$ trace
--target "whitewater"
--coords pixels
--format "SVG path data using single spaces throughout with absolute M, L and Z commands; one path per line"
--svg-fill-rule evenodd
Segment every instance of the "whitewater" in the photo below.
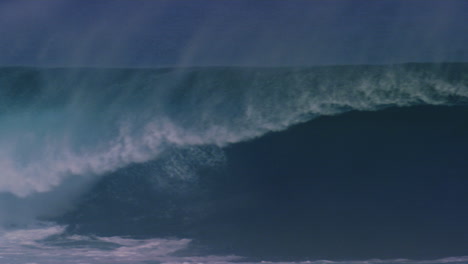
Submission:
M 411 63 L 410 64 L 388 65 L 258 68 L 254 67 L 209 67 L 138 69 L 72 68 L 44 68 L 12 67 L 0 69 L 0 225 L 0 263 L 9 263 L 257 263 L 262 260 L 250 260 L 234 255 L 199 255 L 187 250 L 192 243 L 190 237 L 162 238 L 80 235 L 67 231 L 67 226 L 49 221 L 73 208 L 78 200 L 102 179 L 132 166 L 157 161 L 165 176 L 155 177 L 159 185 L 177 185 L 180 192 L 195 179 L 203 176 L 196 171 L 200 168 L 222 167 L 226 160 L 223 149 L 237 143 L 253 140 L 275 131 L 281 131 L 321 116 L 331 116 L 353 111 L 378 111 L 393 107 L 408 107 L 425 105 L 456 106 L 468 106 L 468 63 Z M 307 260 L 295 263 L 468 263 L 467 257 L 452 257 L 434 260 L 414 261 L 405 259 L 349 261 Z
M 272 131 L 277 131 L 321 115 L 331 115 L 353 110 L 374 110 L 392 106 L 408 106 L 422 104 L 436 105 L 465 103 L 468 96 L 466 70 L 467 64 L 409 64 L 392 66 L 371 66 L 276 69 L 244 69 L 240 68 L 136 70 L 106 69 L 49 69 L 7 68 L 0 71 L 2 108 L 0 113 L 2 149 L 0 153 L 2 171 L 0 191 L 9 192 L 21 197 L 49 191 L 71 176 L 86 177 L 98 175 L 121 168 L 129 164 L 147 161 L 156 157 L 169 147 L 212 145 L 222 147 L 228 144 L 251 139 Z

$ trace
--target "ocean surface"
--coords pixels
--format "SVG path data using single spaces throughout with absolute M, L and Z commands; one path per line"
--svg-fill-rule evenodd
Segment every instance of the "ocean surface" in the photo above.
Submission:
M 166 263 L 296 263 L 415 264 L 468 263 L 468 63 L 410 63 L 397 65 L 366 65 L 262 68 L 254 67 L 211 67 L 138 69 L 86 68 L 42 68 L 12 67 L 0 69 L 0 264 L 108 263 L 143 264 Z

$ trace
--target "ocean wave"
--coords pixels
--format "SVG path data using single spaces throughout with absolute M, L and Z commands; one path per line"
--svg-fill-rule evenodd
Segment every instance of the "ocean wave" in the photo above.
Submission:
M 0 70 L 0 146 L 0 165 L 2 169 L 0 176 L 0 192 L 8 192 L 20 197 L 27 197 L 36 193 L 47 192 L 61 185 L 69 178 L 79 176 L 84 179 L 91 178 L 111 172 L 134 163 L 139 163 L 155 159 L 169 149 L 212 145 L 221 147 L 234 143 L 251 139 L 272 131 L 278 131 L 321 115 L 333 115 L 352 110 L 376 110 L 391 106 L 466 104 L 468 100 L 467 64 L 406 64 L 386 66 L 347 66 L 304 68 L 199 68 L 177 69 L 57 69 L 9 68 Z

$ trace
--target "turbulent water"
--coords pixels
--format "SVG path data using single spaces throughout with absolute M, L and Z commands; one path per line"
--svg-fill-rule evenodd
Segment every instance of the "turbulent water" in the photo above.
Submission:
M 457 63 L 372 66 L 344 66 L 280 68 L 171 68 L 149 69 L 51 68 L 0 68 L 0 263 L 251 263 L 263 261 L 317 263 L 468 263 L 468 212 L 466 149 L 468 145 L 468 64 Z

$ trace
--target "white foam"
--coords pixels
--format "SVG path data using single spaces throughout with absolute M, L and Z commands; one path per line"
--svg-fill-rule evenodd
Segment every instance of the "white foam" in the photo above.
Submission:
M 417 261 L 406 259 L 380 259 L 344 261 L 318 260 L 309 260 L 293 262 L 267 261 L 253 262 L 241 257 L 232 255 L 223 256 L 209 255 L 200 255 L 200 251 L 196 256 L 181 253 L 182 250 L 186 249 L 190 246 L 191 240 L 174 238 L 170 239 L 153 238 L 147 239 L 137 239 L 125 237 L 103 237 L 66 234 L 64 226 L 58 226 L 51 223 L 38 223 L 27 228 L 12 230 L 4 230 L 0 232 L 0 264 L 25 264 L 29 263 L 44 264 L 101 264 L 108 263 L 143 264 L 152 263 L 179 264 L 183 263 L 192 264 L 198 263 L 215 264 L 227 264 L 231 263 L 244 264 L 266 263 L 277 264 L 394 264 L 441 264 L 445 263 L 462 264 L 468 263 L 468 256 L 453 257 L 431 260 L 421 260 Z
M 59 263 L 63 264 L 80 263 L 146 263 L 149 261 L 156 261 L 159 263 L 214 263 L 229 262 L 239 258 L 232 256 L 181 257 L 173 256 L 173 254 L 181 250 L 186 249 L 191 241 L 190 239 L 136 239 L 117 237 L 95 237 L 72 235 L 65 235 L 63 226 L 54 226 L 49 224 L 43 227 L 32 227 L 27 229 L 6 231 L 0 234 L 0 262 L 7 264 L 22 264 L 31 263 L 46 264 Z
M 37 245 L 36 241 L 44 239 L 51 236 L 63 233 L 65 227 L 59 226 L 48 226 L 44 227 L 34 227 L 27 229 L 8 231 L 4 231 L 0 233 L 0 248 L 7 248 L 13 245 L 22 246 L 28 245 L 32 246 L 33 245 Z

